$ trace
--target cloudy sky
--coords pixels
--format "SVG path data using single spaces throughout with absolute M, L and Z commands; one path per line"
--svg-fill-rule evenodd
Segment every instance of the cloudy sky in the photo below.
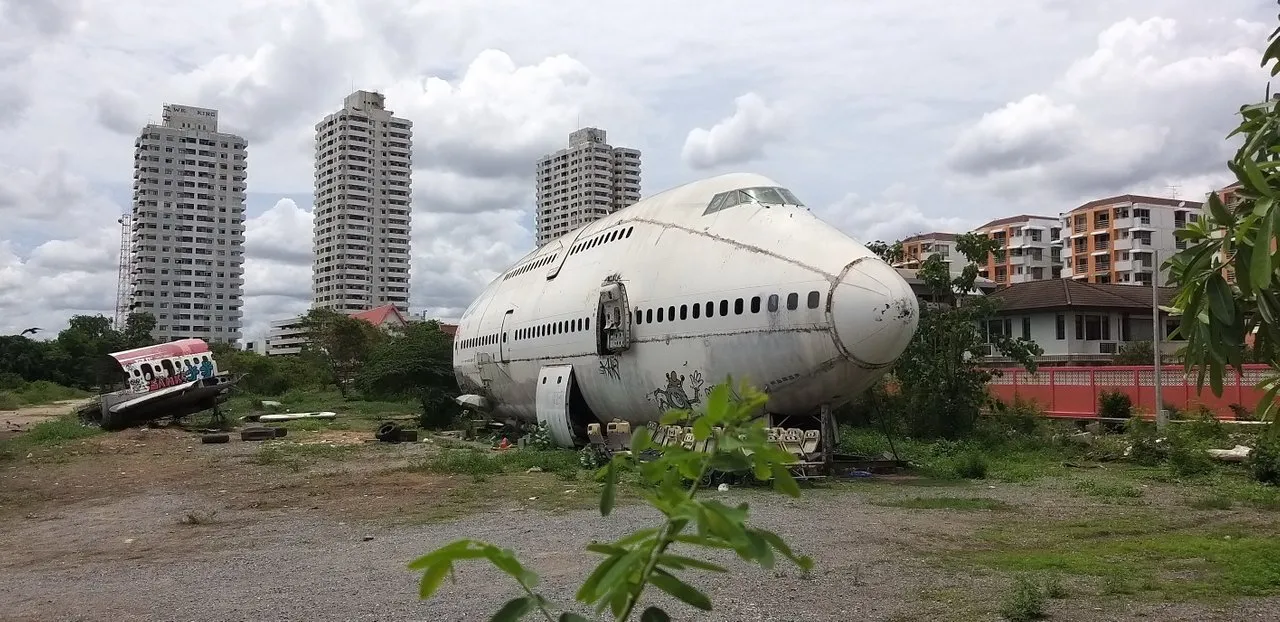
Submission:
M 1011 213 L 1058 214 L 1088 199 L 1127 191 L 1197 198 L 1223 181 L 1234 112 L 1241 103 L 1261 98 L 1267 79 L 1258 59 L 1276 19 L 1274 2 L 1259 0 L 977 0 L 950 2 L 911 0 L 730 0 L 615 2 L 504 0 L 181 0 L 0 0 L 0 311 L 0 335 L 37 325 L 56 332 L 73 313 L 113 313 L 120 216 L 129 207 L 133 138 L 171 102 L 218 108 L 223 128 L 249 139 L 246 308 L 248 338 L 264 337 L 267 321 L 306 309 L 309 287 L 313 125 L 354 89 L 380 90 L 396 113 L 414 121 L 412 309 L 442 318 L 455 318 L 489 280 L 532 247 L 533 164 L 582 124 L 603 127 L 612 143 L 642 149 L 644 195 L 715 173 L 742 170 L 771 175 L 847 233 L 868 242 L 937 229 L 960 229 Z

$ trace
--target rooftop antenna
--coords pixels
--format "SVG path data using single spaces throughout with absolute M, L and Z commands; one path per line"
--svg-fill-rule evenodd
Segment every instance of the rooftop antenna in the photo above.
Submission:
M 1180 189 L 1180 185 L 1171 185 L 1167 186 L 1170 192 L 1170 199 L 1178 199 L 1178 193 Z

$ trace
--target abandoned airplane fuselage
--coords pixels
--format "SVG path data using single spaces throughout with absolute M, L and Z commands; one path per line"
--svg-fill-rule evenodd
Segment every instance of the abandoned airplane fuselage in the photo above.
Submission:
M 212 408 L 229 398 L 229 390 L 234 381 L 229 374 L 221 373 L 207 343 L 199 339 L 182 339 L 171 342 L 111 353 L 127 377 L 127 388 L 100 395 L 96 401 L 80 409 L 80 419 L 108 429 L 119 429 L 165 417 L 177 418 Z
M 824 405 L 842 405 L 875 382 L 904 351 L 917 326 L 918 303 L 907 281 L 866 247 L 814 216 L 793 194 L 770 179 L 755 174 L 726 174 L 670 189 L 571 232 L 529 254 L 489 284 L 461 317 L 455 340 L 454 371 L 463 393 L 483 395 L 496 416 L 547 423 L 556 442 L 565 447 L 585 440 L 586 424 L 622 419 L 637 425 L 654 421 L 669 408 L 697 408 L 717 382 L 746 380 L 770 394 L 766 409 L 774 415 L 813 415 Z

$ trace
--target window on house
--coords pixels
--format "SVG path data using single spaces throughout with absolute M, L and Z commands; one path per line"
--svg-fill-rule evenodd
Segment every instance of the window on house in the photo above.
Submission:
M 1031 317 L 1022 317 L 1022 338 L 1027 340 L 1031 339 Z
M 1111 339 L 1109 318 L 1102 315 L 1076 315 L 1076 339 L 1095 341 Z
M 1057 340 L 1066 340 L 1065 320 L 1065 316 L 1062 314 L 1057 314 L 1055 318 L 1055 336 Z

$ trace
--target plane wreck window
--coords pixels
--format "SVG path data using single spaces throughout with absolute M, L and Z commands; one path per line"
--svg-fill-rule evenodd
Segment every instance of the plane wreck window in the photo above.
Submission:
M 585 330 L 590 330 L 590 318 L 588 317 L 585 322 Z
M 502 342 L 505 343 L 508 341 L 506 332 L 503 332 L 502 335 Z
M 660 323 L 664 321 L 664 308 L 659 307 L 657 311 L 657 321 Z
M 679 320 L 687 320 L 687 315 L 688 309 L 687 305 L 682 304 L 680 307 L 679 316 Z
M 755 296 L 751 298 L 750 307 L 751 313 L 759 313 L 761 306 L 761 300 L 760 296 Z
M 788 295 L 787 302 L 787 310 L 796 310 L 798 307 L 798 294 L 793 292 Z
M 701 305 L 696 303 L 691 305 L 692 317 L 694 319 L 699 319 L 701 314 Z
M 728 300 L 720 300 L 719 314 L 723 317 L 728 315 L 728 309 L 729 305 Z
M 777 294 L 769 295 L 768 301 L 767 308 L 769 312 L 777 312 L 779 309 L 779 297 Z
M 643 323 L 643 311 L 637 307 L 635 310 L 635 324 L 639 324 Z
M 653 323 L 653 309 L 647 309 L 645 315 L 645 323 Z
M 705 309 L 705 314 L 707 318 L 714 317 L 714 301 L 707 301 Z
M 741 298 L 737 298 L 734 303 L 734 311 L 735 315 L 741 315 L 744 310 L 744 300 Z
M 764 187 L 765 188 L 753 188 L 742 191 L 757 201 L 764 204 L 774 204 L 781 205 L 787 202 L 776 189 Z
M 820 301 L 820 295 L 818 291 L 811 291 L 808 295 L 807 301 L 807 305 L 809 309 L 814 309 L 818 308 Z
M 674 305 L 668 307 L 667 312 L 668 321 L 675 321 L 676 309 Z
M 628 228 L 626 231 L 625 237 L 629 238 L 631 235 L 634 228 L 633 226 Z

